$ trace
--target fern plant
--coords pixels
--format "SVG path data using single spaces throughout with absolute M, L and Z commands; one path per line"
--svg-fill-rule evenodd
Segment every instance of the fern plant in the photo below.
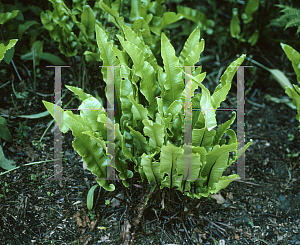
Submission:
M 66 86 L 70 90 L 82 100 L 80 107 L 80 115 L 76 115 L 44 100 L 44 104 L 54 118 L 54 111 L 62 114 L 62 122 L 57 122 L 64 133 L 71 129 L 74 136 L 73 147 L 81 155 L 89 170 L 98 177 L 97 182 L 107 190 L 112 192 L 115 188 L 114 183 L 109 178 L 107 154 L 108 140 L 108 128 L 115 131 L 114 147 L 115 151 L 115 165 L 109 166 L 116 170 L 125 187 L 129 186 L 128 180 L 136 173 L 140 174 L 140 179 L 152 183 L 152 192 L 155 188 L 162 189 L 166 188 L 175 189 L 192 198 L 206 197 L 224 188 L 231 182 L 240 178 L 235 174 L 228 176 L 222 176 L 224 170 L 234 162 L 236 158 L 230 158 L 228 153 L 233 152 L 237 153 L 237 140 L 235 132 L 229 128 L 236 118 L 235 112 L 232 118 L 217 128 L 215 111 L 226 98 L 234 75 L 246 56 L 241 56 L 228 67 L 221 78 L 219 84 L 212 95 L 202 82 L 205 77 L 205 72 L 201 73 L 201 67 L 193 68 L 191 74 L 185 74 L 183 66 L 193 66 L 198 62 L 200 55 L 204 48 L 204 39 L 200 40 L 200 31 L 197 27 L 190 35 L 185 44 L 179 58 L 175 56 L 175 50 L 164 33 L 161 34 L 161 54 L 164 66 L 159 66 L 149 47 L 145 43 L 142 37 L 137 35 L 131 28 L 124 24 L 122 26 L 124 37 L 117 35 L 122 49 L 117 49 L 110 40 L 101 25 L 96 24 L 97 43 L 100 51 L 100 57 L 103 62 L 102 71 L 106 84 L 106 98 L 113 101 L 107 89 L 114 82 L 115 94 L 114 102 L 115 106 L 115 120 L 111 121 L 101 102 L 79 88 Z M 193 107 L 202 111 L 192 111 L 192 132 L 191 161 L 188 167 L 185 161 L 184 127 L 185 123 L 185 96 L 191 92 Z M 107 78 L 107 66 L 115 66 L 114 81 Z M 184 85 L 184 76 L 190 76 L 191 84 Z M 194 92 L 199 86 L 203 92 L 194 95 Z M 226 144 L 225 133 L 229 137 Z
M 272 21 L 272 25 L 286 26 L 285 27 L 285 29 L 292 27 L 298 27 L 297 30 L 296 34 L 298 34 L 300 31 L 300 9 L 294 8 L 289 6 L 281 5 L 275 5 L 282 9 L 280 12 L 281 12 L 284 14 L 278 18 Z

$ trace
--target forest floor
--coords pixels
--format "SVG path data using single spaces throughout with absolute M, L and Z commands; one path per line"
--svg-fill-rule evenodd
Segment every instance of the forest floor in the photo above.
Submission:
M 93 212 L 87 209 L 86 199 L 89 189 L 96 184 L 95 176 L 83 168 L 82 158 L 72 148 L 73 135 L 69 132 L 63 135 L 63 176 L 66 180 L 54 181 L 49 180 L 54 173 L 53 162 L 44 162 L 27 166 L 23 164 L 53 159 L 54 137 L 52 126 L 45 135 L 40 145 L 34 145 L 41 137 L 52 119 L 50 116 L 37 119 L 26 119 L 17 117 L 17 115 L 30 115 L 46 111 L 42 100 L 53 101 L 53 81 L 54 69 L 41 69 L 42 78 L 38 79 L 37 91 L 42 94 L 50 94 L 50 96 L 43 96 L 29 92 L 27 99 L 14 99 L 15 107 L 11 98 L 13 81 L 16 92 L 28 88 L 31 81 L 20 83 L 17 79 L 13 69 L 9 69 L 2 74 L 9 83 L 0 89 L 1 115 L 6 117 L 14 142 L 4 142 L 3 149 L 6 158 L 13 160 L 20 168 L 0 176 L 0 244 L 121 244 L 121 238 L 138 217 L 136 207 L 140 203 L 142 191 L 139 185 L 131 185 L 126 192 L 120 183 L 116 182 L 116 192 L 107 192 L 100 188 L 96 188 Z M 234 182 L 219 193 L 222 197 L 204 199 L 184 220 L 179 213 L 185 208 L 189 208 L 191 200 L 183 199 L 182 195 L 176 193 L 170 200 L 168 194 L 160 202 L 153 196 L 144 212 L 140 227 L 136 231 L 134 244 L 300 244 L 300 175 L 299 152 L 300 138 L 298 124 L 295 119 L 296 111 L 284 104 L 277 104 L 265 98 L 266 94 L 280 98 L 286 95 L 277 83 L 273 81 L 274 86 L 270 86 L 265 89 L 255 88 L 246 96 L 245 109 L 245 130 L 246 142 L 252 139 L 252 144 L 246 152 L 246 177 L 252 180 Z M 65 67 L 62 72 L 63 83 L 66 83 L 71 76 Z M 232 166 L 226 170 L 225 175 L 235 173 L 236 167 Z M 234 92 L 230 92 L 228 99 L 234 99 Z M 21 73 L 23 66 L 17 66 Z M 297 156 L 289 158 L 288 153 Z M 25 70 L 22 76 L 26 76 Z

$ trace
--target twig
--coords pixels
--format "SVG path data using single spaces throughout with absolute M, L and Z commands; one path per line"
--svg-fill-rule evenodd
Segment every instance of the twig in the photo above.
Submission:
M 248 233 L 246 233 L 235 228 L 231 226 L 224 223 L 215 221 L 217 223 L 221 225 L 225 226 L 234 230 L 246 236 L 249 236 L 255 239 L 260 239 L 258 240 L 265 242 L 266 244 L 266 241 L 258 238 Z
M 228 235 L 225 229 L 222 228 L 216 224 L 212 221 L 205 217 L 201 216 L 199 217 L 202 219 L 203 219 L 207 221 L 218 228 L 220 230 L 220 234 L 221 232 L 224 237 L 226 235 L 224 234 L 225 232 L 227 236 Z
M 60 160 L 58 159 L 54 159 L 52 160 L 48 160 L 36 162 L 34 162 L 22 165 L 23 166 L 27 166 L 41 163 L 50 162 L 57 160 Z M 12 171 L 13 171 L 21 167 L 22 166 L 17 166 L 19 167 L 16 167 L 10 170 L 0 173 L 0 176 Z
M 184 224 L 183 220 L 179 217 L 179 219 L 181 222 L 185 231 L 188 238 L 192 243 L 191 237 L 190 237 Z
M 235 180 L 235 181 L 248 184 L 257 186 L 261 186 L 261 185 L 249 182 L 240 180 Z
M 166 218 L 164 221 L 162 230 L 160 240 L 161 244 L 163 244 L 162 238 L 163 236 L 164 226 L 166 222 Z
M 20 81 L 21 82 L 22 82 L 22 78 L 21 78 L 19 73 L 15 65 L 13 60 L 11 60 L 11 62 L 18 77 Z
M 139 206 L 138 207 L 138 216 L 135 221 L 134 224 L 135 222 L 134 226 L 135 224 L 135 229 L 132 235 L 132 237 L 130 245 L 132 245 L 134 244 L 135 236 L 137 229 L 140 223 L 143 216 L 144 211 L 147 205 L 147 200 L 149 200 L 151 196 L 153 193 L 154 192 L 150 192 L 147 196 L 147 191 L 146 193 L 143 197 L 142 201 L 141 201 Z

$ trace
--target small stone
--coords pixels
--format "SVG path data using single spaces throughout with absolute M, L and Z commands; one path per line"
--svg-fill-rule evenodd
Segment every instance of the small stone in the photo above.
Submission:
M 284 202 L 286 199 L 286 197 L 282 195 L 280 197 L 279 195 L 279 200 L 280 202 Z

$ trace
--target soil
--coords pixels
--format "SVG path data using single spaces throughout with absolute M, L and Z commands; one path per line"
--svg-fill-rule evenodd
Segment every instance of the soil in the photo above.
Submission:
M 137 184 L 135 175 L 127 190 L 116 180 L 116 191 L 107 192 L 98 187 L 95 192 L 94 205 L 92 212 L 87 209 L 87 194 L 90 188 L 96 184 L 95 176 L 83 168 L 82 158 L 72 149 L 72 133 L 63 134 L 63 181 L 51 181 L 54 171 L 53 162 L 39 162 L 53 159 L 54 137 L 53 125 L 45 134 L 39 146 L 33 144 L 41 138 L 52 119 L 50 116 L 36 119 L 28 119 L 17 117 L 19 115 L 30 115 L 46 111 L 42 100 L 53 102 L 53 83 L 54 69 L 47 68 L 41 63 L 40 76 L 37 80 L 38 95 L 25 89 L 32 89 L 32 79 L 21 64 L 17 64 L 17 68 L 24 80 L 20 83 L 11 65 L 1 75 L 5 78 L 2 84 L 9 83 L 0 89 L 1 110 L 0 115 L 5 117 L 13 137 L 13 142 L 2 142 L 4 154 L 9 159 L 13 160 L 20 168 L 0 176 L 0 230 L 1 244 L 120 244 L 134 233 L 134 244 L 300 244 L 300 173 L 299 156 L 294 157 L 287 155 L 299 153 L 300 138 L 298 124 L 295 119 L 296 111 L 284 104 L 277 104 L 265 98 L 267 94 L 281 99 L 285 95 L 283 89 L 258 67 L 255 80 L 246 96 L 245 109 L 245 142 L 253 140 L 252 144 L 246 152 L 246 177 L 251 180 L 235 181 L 215 197 L 204 199 L 192 210 L 193 201 L 176 192 L 163 192 L 161 201 L 156 193 L 150 198 L 145 209 L 141 208 L 146 191 L 143 183 Z M 76 85 L 76 80 L 68 68 L 62 68 L 62 84 Z M 29 91 L 27 98 L 18 99 L 14 96 L 13 87 L 17 91 Z M 236 96 L 234 82 L 226 103 L 233 101 Z M 225 171 L 225 175 L 234 174 L 237 168 L 233 165 Z M 98 88 L 98 95 L 103 96 L 104 86 L 100 84 Z M 62 103 L 68 102 L 72 97 L 68 92 Z M 69 106 L 75 108 L 78 101 L 74 100 Z M 290 78 L 295 79 L 294 73 L 286 73 Z M 141 223 L 135 230 L 134 222 Z M 32 165 L 23 164 L 38 162 Z M 285 60 L 288 68 L 290 64 Z M 30 63 L 26 63 L 30 70 Z M 249 84 L 246 80 L 246 89 Z

